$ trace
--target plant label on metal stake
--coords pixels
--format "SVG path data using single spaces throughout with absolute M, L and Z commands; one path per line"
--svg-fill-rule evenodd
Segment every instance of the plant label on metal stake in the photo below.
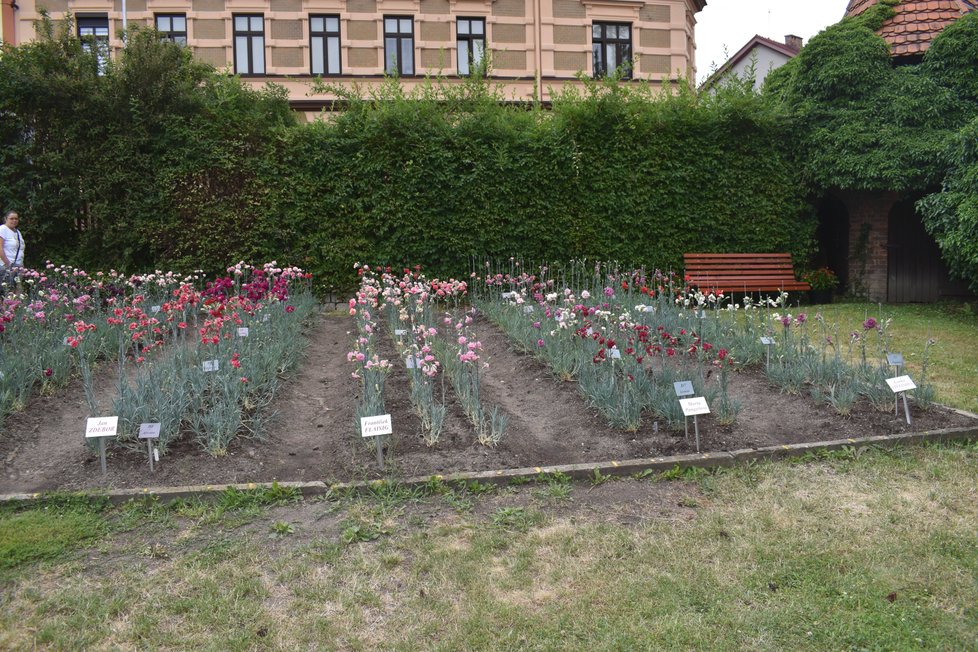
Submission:
M 892 392 L 898 395 L 902 394 L 906 420 L 909 426 L 911 422 L 911 418 L 907 401 L 906 392 L 917 387 L 908 374 L 907 375 L 885 379 Z
M 265 323 L 269 321 L 270 317 L 270 315 L 265 313 L 262 320 L 264 324 Z
M 245 338 L 249 337 L 250 331 L 248 327 L 238 327 L 236 331 L 238 337 Z
M 611 358 L 614 360 L 615 359 L 620 359 L 621 357 L 621 351 L 615 346 L 610 349 Z
M 688 396 L 693 396 L 695 392 L 691 381 L 681 381 L 679 382 L 674 382 L 674 389 L 676 396 L 680 398 Z
M 774 342 L 773 338 L 762 336 L 760 339 L 761 344 L 766 347 L 766 369 L 770 369 L 770 349 Z
M 411 356 L 406 359 L 406 369 L 421 369 L 424 364 L 424 358 L 420 357 Z
M 898 353 L 887 353 L 887 361 L 889 366 L 894 367 L 894 377 L 898 376 L 904 364 L 904 359 L 902 354 Z M 895 394 L 895 415 L 899 415 L 899 396 Z
M 405 335 L 406 335 L 407 331 L 404 329 L 395 329 L 393 334 L 397 337 L 401 337 Z
M 382 435 L 389 435 L 393 433 L 391 415 L 386 413 L 385 415 L 362 417 L 360 421 L 361 423 L 361 435 L 363 438 L 370 437 L 376 437 L 377 459 L 382 470 L 384 466 Z
M 528 306 L 524 306 L 524 312 L 525 314 L 529 314 L 533 313 L 534 309 L 533 306 L 526 305 Z
M 110 416 L 106 417 L 93 417 L 87 419 L 85 438 L 99 438 L 99 450 L 101 470 L 103 477 L 107 472 L 105 445 L 105 438 L 110 437 L 114 437 L 117 435 L 118 421 L 118 416 Z
M 695 440 L 697 453 L 700 453 L 700 441 L 698 429 L 698 423 L 697 416 L 703 414 L 709 414 L 710 410 L 705 397 L 692 397 L 694 398 L 680 399 L 680 403 L 685 417 L 693 416 L 694 422 Z
M 159 305 L 155 305 L 151 307 L 151 312 L 152 314 L 156 314 L 160 312 L 161 310 L 161 306 Z
M 158 452 L 153 445 L 153 440 L 158 439 L 160 435 L 161 427 L 161 423 L 141 423 L 138 438 L 146 440 L 149 460 L 149 464 L 151 472 L 155 472 L 154 463 L 154 458 L 158 462 Z
M 215 359 L 216 360 L 203 361 L 202 366 L 203 372 L 207 373 L 211 372 L 215 372 L 219 370 L 219 360 Z

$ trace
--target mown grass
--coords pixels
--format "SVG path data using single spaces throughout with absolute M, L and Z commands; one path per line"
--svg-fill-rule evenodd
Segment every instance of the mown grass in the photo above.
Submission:
M 978 444 L 908 448 L 891 452 L 860 448 L 794 462 L 748 465 L 715 472 L 654 474 L 642 479 L 573 484 L 547 477 L 529 485 L 495 490 L 435 483 L 418 491 L 386 485 L 367 496 L 228 508 L 219 502 L 163 506 L 152 503 L 91 513 L 105 524 L 100 536 L 43 556 L 10 558 L 0 606 L 0 649 L 347 649 L 355 650 L 564 649 L 883 650 L 976 649 L 978 634 Z M 75 522 L 56 512 L 39 508 L 0 513 L 0 528 L 5 532 L 28 523 L 52 531 L 74 532 Z M 589 492 L 620 492 L 641 517 L 640 525 L 621 525 L 604 510 L 585 510 Z M 682 506 L 648 503 L 670 486 Z M 295 527 L 286 537 L 268 534 L 284 518 Z M 255 514 L 251 524 L 234 517 L 241 510 Z

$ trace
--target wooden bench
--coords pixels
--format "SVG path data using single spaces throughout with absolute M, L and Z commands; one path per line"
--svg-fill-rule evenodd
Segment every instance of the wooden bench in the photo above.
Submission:
M 704 291 L 742 292 L 807 291 L 811 288 L 807 282 L 796 280 L 790 253 L 758 254 L 716 254 L 688 253 L 684 255 L 686 281 Z

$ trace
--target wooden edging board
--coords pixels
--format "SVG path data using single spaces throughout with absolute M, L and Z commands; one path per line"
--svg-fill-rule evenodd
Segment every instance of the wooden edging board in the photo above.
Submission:
M 823 451 L 839 450 L 848 447 L 871 446 L 888 447 L 927 442 L 942 442 L 958 440 L 978 440 L 978 422 L 975 426 L 911 433 L 812 442 L 708 453 L 562 465 L 555 465 L 441 475 L 420 476 L 402 479 L 389 479 L 403 486 L 419 486 L 436 479 L 446 482 L 475 481 L 504 485 L 515 479 L 531 479 L 540 475 L 559 472 L 577 479 L 589 478 L 597 469 L 602 475 L 625 476 L 644 471 L 664 471 L 676 468 L 712 468 L 754 461 L 778 460 Z M 273 482 L 201 485 L 128 489 L 104 491 L 86 490 L 71 493 L 80 496 L 106 497 L 112 502 L 119 503 L 146 496 L 153 496 L 165 501 L 181 498 L 204 497 L 233 488 L 241 491 L 272 487 Z M 323 495 L 333 491 L 352 491 L 367 490 L 385 481 L 375 480 L 328 484 L 324 482 L 278 482 L 276 486 L 296 489 L 305 497 Z M 17 494 L 0 494 L 0 503 L 34 501 L 44 498 L 44 493 L 21 493 Z M 958 413 L 978 420 L 978 415 L 954 409 Z

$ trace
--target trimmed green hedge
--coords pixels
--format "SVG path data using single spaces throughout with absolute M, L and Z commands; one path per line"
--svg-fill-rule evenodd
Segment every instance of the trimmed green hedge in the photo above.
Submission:
M 350 97 L 348 110 L 322 122 L 300 126 L 291 118 L 281 89 L 257 93 L 195 61 L 183 50 L 136 29 L 130 34 L 125 54 L 101 76 L 68 27 L 63 33 L 17 48 L 4 48 L 0 66 L 0 203 L 22 211 L 30 265 L 49 257 L 89 267 L 141 270 L 154 267 L 216 271 L 240 258 L 296 263 L 314 272 L 324 288 L 348 289 L 354 281 L 353 262 L 422 265 L 435 274 L 465 274 L 473 257 L 520 257 L 539 262 L 585 257 L 678 270 L 683 252 L 790 251 L 801 266 L 811 252 L 815 223 L 782 118 L 742 84 L 705 96 L 683 88 L 678 94 L 660 95 L 645 86 L 601 84 L 556 99 L 552 111 L 505 106 L 488 82 L 475 80 L 460 87 L 430 83 L 409 99 L 393 80 L 374 98 Z
M 690 93 L 660 97 L 614 85 L 592 87 L 584 96 L 562 96 L 550 112 L 509 108 L 484 95 L 468 103 L 445 102 L 437 91 L 424 93 L 425 99 L 403 99 L 394 91 L 375 101 L 358 103 L 335 119 L 287 132 L 280 142 L 280 153 L 267 173 L 281 182 L 270 202 L 308 256 L 304 264 L 330 279 L 345 279 L 354 260 L 402 265 L 421 263 L 437 274 L 467 271 L 470 257 L 519 257 L 539 261 L 588 257 L 678 270 L 685 251 L 735 252 L 791 251 L 802 264 L 807 258 L 814 226 L 790 151 L 783 147 L 783 127 L 752 96 L 698 97 Z

